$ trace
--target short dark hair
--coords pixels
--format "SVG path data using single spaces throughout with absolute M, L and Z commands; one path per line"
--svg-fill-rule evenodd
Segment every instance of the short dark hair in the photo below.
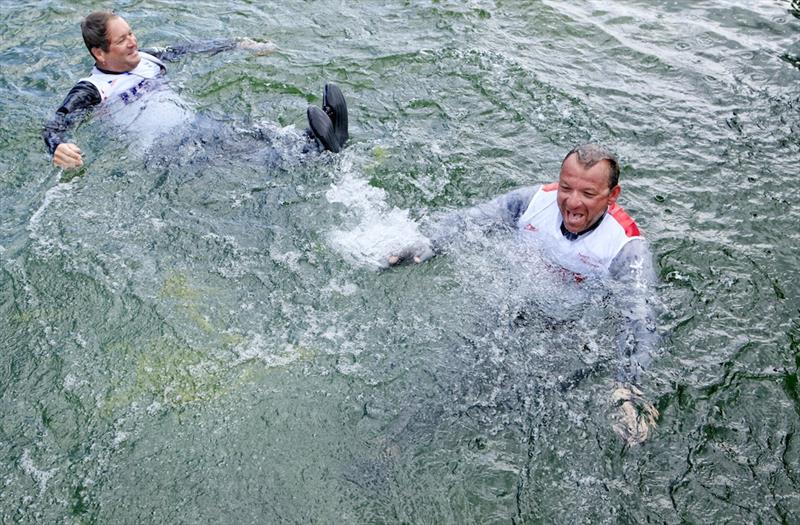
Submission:
M 107 37 L 107 28 L 109 20 L 119 16 L 111 11 L 95 11 L 86 16 L 81 23 L 81 30 L 83 39 L 86 46 L 92 56 L 96 59 L 92 52 L 92 48 L 99 48 L 105 51 L 109 51 L 109 43 Z
M 563 158 L 562 165 L 573 154 L 577 154 L 577 160 L 584 168 L 589 169 L 601 161 L 607 161 L 609 165 L 609 188 L 612 189 L 618 185 L 619 181 L 620 170 L 619 163 L 616 156 L 608 149 L 601 145 L 593 143 L 587 143 L 575 147 Z

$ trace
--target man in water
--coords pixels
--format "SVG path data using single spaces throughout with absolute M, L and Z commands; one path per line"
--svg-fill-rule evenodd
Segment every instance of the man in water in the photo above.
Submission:
M 484 228 L 497 226 L 518 229 L 521 237 L 537 244 L 547 258 L 560 268 L 559 272 L 577 281 L 610 278 L 618 282 L 620 308 L 627 319 L 618 341 L 619 367 L 612 399 L 619 406 L 618 421 L 613 427 L 628 443 L 635 444 L 645 440 L 658 415 L 654 406 L 646 400 L 638 386 L 641 373 L 648 364 L 657 340 L 653 317 L 648 301 L 655 278 L 650 251 L 635 222 L 616 202 L 621 190 L 619 183 L 620 168 L 616 156 L 608 150 L 596 144 L 585 144 L 572 149 L 562 161 L 558 182 L 515 190 L 482 205 L 449 215 L 440 223 L 429 242 L 415 245 L 388 259 L 391 266 L 408 259 L 418 263 L 440 251 L 449 239 L 463 228 L 465 221 L 481 224 Z
M 154 93 L 163 93 L 166 66 L 163 61 L 169 61 L 188 53 L 208 52 L 213 53 L 237 48 L 250 50 L 258 54 L 267 54 L 275 48 L 272 44 L 256 42 L 250 39 L 226 40 L 200 44 L 139 50 L 133 31 L 124 19 L 112 12 L 98 11 L 89 14 L 81 23 L 82 35 L 86 46 L 95 61 L 95 65 L 89 76 L 79 81 L 72 89 L 54 115 L 44 126 L 43 138 L 53 158 L 53 163 L 62 168 L 73 168 L 83 165 L 81 150 L 77 145 L 66 140 L 65 135 L 68 129 L 90 109 L 99 106 L 108 106 L 111 113 L 119 116 L 127 113 L 127 123 L 131 125 L 140 119 L 140 113 L 149 107 L 152 122 L 163 135 L 172 127 L 187 121 L 187 114 L 180 103 L 158 104 L 164 97 L 155 97 L 157 101 L 149 105 L 135 104 L 143 98 L 154 99 Z M 313 137 L 326 149 L 335 152 L 340 151 L 348 137 L 346 103 L 338 87 L 333 84 L 326 84 L 324 92 L 322 109 L 312 106 L 308 108 L 307 116 Z

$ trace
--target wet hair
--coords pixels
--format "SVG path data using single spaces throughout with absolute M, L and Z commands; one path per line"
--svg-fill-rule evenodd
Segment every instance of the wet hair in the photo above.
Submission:
M 92 48 L 99 48 L 105 51 L 109 51 L 109 43 L 107 37 L 107 31 L 108 21 L 119 16 L 110 11 L 95 11 L 86 16 L 81 23 L 81 30 L 83 39 L 86 46 L 92 56 L 96 59 L 92 52 Z
M 616 156 L 608 149 L 598 144 L 592 143 L 587 143 L 575 147 L 565 156 L 562 162 L 562 166 L 571 155 L 576 154 L 578 162 L 585 168 L 589 169 L 601 161 L 607 161 L 609 165 L 609 188 L 612 189 L 618 185 L 620 172 L 619 163 Z

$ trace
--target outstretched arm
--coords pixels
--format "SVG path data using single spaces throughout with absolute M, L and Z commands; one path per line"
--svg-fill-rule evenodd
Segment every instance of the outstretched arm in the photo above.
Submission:
M 390 257 L 389 264 L 394 265 L 404 261 L 412 260 L 418 263 L 423 261 L 442 251 L 445 247 L 456 239 L 468 228 L 478 228 L 484 231 L 488 231 L 499 228 L 515 228 L 520 216 L 524 213 L 539 186 L 532 186 L 511 191 L 492 200 L 469 208 L 448 213 L 434 223 L 430 228 L 428 244 L 419 244 L 409 247 L 401 253 Z
M 656 280 L 650 251 L 645 239 L 636 239 L 627 243 L 611 263 L 610 270 L 611 277 L 616 281 L 615 287 L 618 302 L 624 321 L 617 343 L 617 352 L 621 362 L 617 372 L 617 379 L 623 383 L 639 385 L 642 373 L 649 365 L 658 343 L 655 318 L 652 305 L 654 287 Z
M 70 91 L 52 118 L 45 123 L 41 134 L 49 152 L 53 155 L 53 164 L 63 168 L 73 168 L 83 164 L 80 150 L 75 144 L 67 142 L 65 138 L 67 131 L 92 108 L 101 102 L 101 96 L 96 87 L 89 82 L 82 81 L 75 85 Z
M 272 42 L 260 42 L 247 38 L 239 39 L 221 39 L 162 47 L 152 47 L 139 50 L 165 61 L 174 61 L 186 55 L 202 53 L 213 55 L 225 51 L 237 49 L 243 49 L 251 51 L 258 55 L 262 55 L 270 53 L 274 51 L 276 47 Z
M 650 428 L 655 426 L 658 411 L 642 392 L 640 386 L 641 376 L 650 363 L 659 341 L 654 311 L 652 304 L 654 287 L 656 280 L 650 251 L 646 242 L 642 238 L 629 241 L 612 262 L 610 272 L 615 281 L 616 297 L 624 320 L 617 341 L 617 351 L 619 362 L 616 377 L 617 383 L 611 400 L 618 405 L 617 422 L 613 429 L 631 445 L 640 443 L 647 438 Z

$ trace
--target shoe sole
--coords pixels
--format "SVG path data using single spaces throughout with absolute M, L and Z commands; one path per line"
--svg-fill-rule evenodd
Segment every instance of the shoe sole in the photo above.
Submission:
M 309 126 L 315 137 L 322 145 L 325 149 L 337 153 L 341 150 L 335 134 L 333 124 L 330 118 L 323 110 L 316 106 L 308 106 L 307 115 Z
M 323 108 L 328 112 L 332 113 L 331 120 L 333 125 L 333 129 L 340 147 L 343 147 L 349 137 L 348 130 L 348 113 L 345 99 L 340 89 L 336 84 L 329 83 L 324 86 L 323 97 Z

